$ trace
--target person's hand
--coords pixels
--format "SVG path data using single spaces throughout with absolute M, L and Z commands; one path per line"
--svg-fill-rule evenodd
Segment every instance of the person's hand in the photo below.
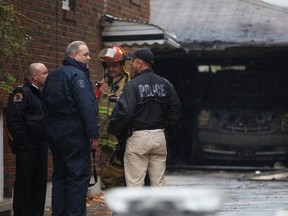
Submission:
M 100 141 L 99 138 L 93 138 L 90 140 L 91 144 L 91 149 L 96 150 L 96 149 L 99 145 Z

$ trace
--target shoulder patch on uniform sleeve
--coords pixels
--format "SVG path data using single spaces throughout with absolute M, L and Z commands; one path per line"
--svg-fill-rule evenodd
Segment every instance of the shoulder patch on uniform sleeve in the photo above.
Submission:
M 77 81 L 77 84 L 80 88 L 84 88 L 85 86 L 85 81 L 82 79 L 81 79 Z
M 21 103 L 23 100 L 23 94 L 19 92 L 17 94 L 16 92 L 14 96 L 13 97 L 13 102 L 16 103 Z

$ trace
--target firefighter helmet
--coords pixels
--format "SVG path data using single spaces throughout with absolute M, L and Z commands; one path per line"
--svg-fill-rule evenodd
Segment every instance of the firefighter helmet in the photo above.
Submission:
M 124 49 L 119 46 L 115 45 L 114 46 L 102 49 L 100 52 L 98 57 L 100 61 L 105 63 L 108 62 L 116 62 L 123 61 L 129 59 L 129 58 L 125 53 Z

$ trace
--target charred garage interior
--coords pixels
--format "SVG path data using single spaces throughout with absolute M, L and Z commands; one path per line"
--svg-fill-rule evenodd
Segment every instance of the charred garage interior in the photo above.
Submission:
M 221 50 L 191 51 L 187 52 L 180 49 L 172 51 L 154 50 L 157 56 L 153 69 L 159 74 L 170 80 L 175 87 L 182 103 L 182 118 L 178 128 L 169 139 L 169 163 L 174 165 L 178 163 L 193 164 L 201 164 L 206 163 L 232 165 L 242 164 L 273 165 L 276 161 L 287 162 L 288 142 L 288 66 L 287 62 L 288 54 L 288 48 L 284 46 L 251 47 L 246 46 L 232 47 Z

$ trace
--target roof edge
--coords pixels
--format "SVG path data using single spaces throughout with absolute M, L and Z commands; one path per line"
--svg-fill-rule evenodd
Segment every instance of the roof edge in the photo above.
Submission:
M 159 46 L 159 48 L 166 48 L 168 47 L 173 49 L 181 47 L 177 40 L 175 36 L 167 32 L 162 28 L 158 26 L 151 23 L 136 20 L 119 18 L 108 14 L 106 14 L 99 19 L 99 23 L 102 34 L 102 43 L 106 45 L 116 45 L 114 44 L 132 46 L 134 45 L 141 46 L 145 44 L 155 47 Z M 115 31 L 117 24 L 113 25 L 114 21 L 120 21 L 116 23 L 123 23 L 123 28 L 121 25 L 121 29 L 124 29 L 121 33 L 118 26 L 119 31 Z M 155 32 L 151 32 L 156 29 L 160 30 L 158 34 L 155 34 Z M 141 26 L 145 26 L 141 30 Z M 163 36 L 158 36 L 161 34 Z

